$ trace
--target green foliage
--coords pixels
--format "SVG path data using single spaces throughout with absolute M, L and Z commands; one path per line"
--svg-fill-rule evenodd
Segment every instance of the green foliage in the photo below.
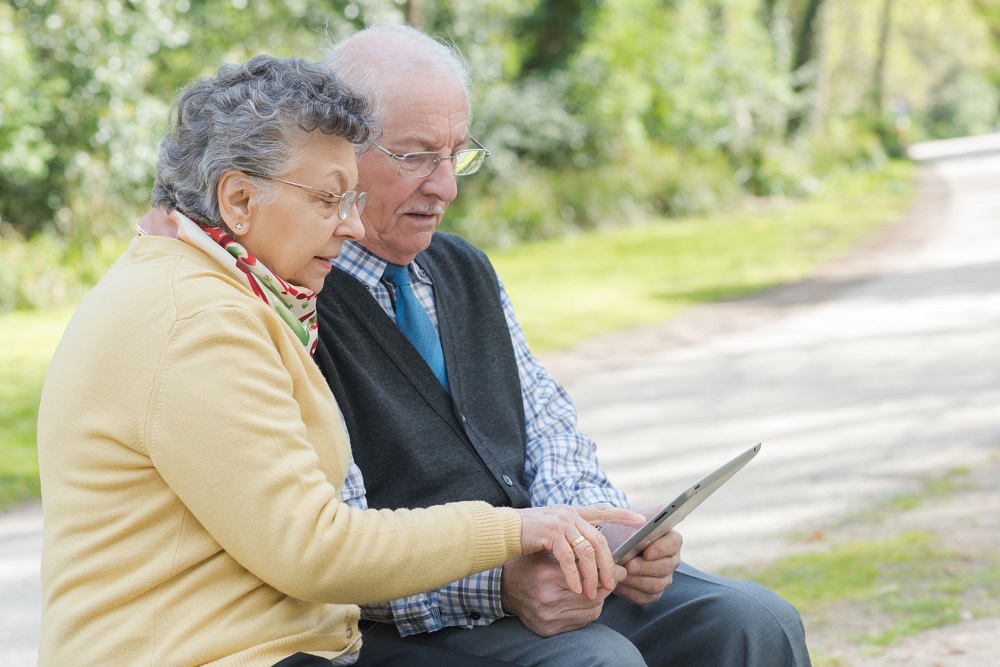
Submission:
M 954 76 L 942 86 L 937 97 L 923 115 L 921 120 L 926 132 L 932 136 L 960 136 L 982 134 L 992 131 L 996 128 L 1000 106 L 1000 93 L 996 84 L 965 72 L 956 72 Z
M 831 123 L 827 133 L 801 141 L 804 150 L 809 151 L 811 167 L 818 175 L 844 168 L 865 170 L 880 168 L 886 161 L 888 157 L 884 144 L 865 118 L 857 117 L 843 118 Z
M 23 81 L 31 87 L 20 91 L 39 100 L 22 120 L 21 132 L 33 137 L 33 144 L 0 144 L 0 153 L 30 168 L 0 173 L 0 219 L 29 235 L 47 226 L 56 226 L 63 234 L 73 234 L 69 221 L 82 222 L 87 232 L 107 230 L 108 221 L 100 214 L 123 201 L 134 201 L 144 195 L 159 136 L 152 129 L 165 127 L 165 103 L 145 95 L 140 82 L 153 63 L 144 57 L 157 31 L 155 8 L 152 16 L 115 0 L 100 4 L 87 2 L 20 2 L 5 8 L 9 23 L 1 28 L 24 36 L 15 42 Z M 5 102 L 4 113 L 16 106 Z
M 598 0 L 539 0 L 538 4 L 533 12 L 520 16 L 513 21 L 514 33 L 522 35 L 526 53 L 522 65 L 522 74 L 540 71 L 547 72 L 564 68 L 568 58 L 573 54 L 582 42 L 593 23 L 593 15 L 599 4 Z
M 195 77 L 213 72 L 221 63 L 244 59 L 259 52 L 317 58 L 328 40 L 349 32 L 355 24 L 330 9 L 346 11 L 347 2 L 328 3 L 315 0 L 233 0 L 227 3 L 180 0 L 15 0 L 0 6 L 0 73 L 4 84 L 0 99 L 0 219 L 8 236 L 13 228 L 26 237 L 48 228 L 77 240 L 123 228 L 123 220 L 132 219 L 148 200 L 159 142 L 169 127 L 168 108 L 178 88 Z
M 127 239 L 114 235 L 97 236 L 80 242 L 54 233 L 43 233 L 26 240 L 0 238 L 0 313 L 13 310 L 52 309 L 78 303 L 83 296 L 100 278 L 125 247 Z
M 910 142 L 951 137 L 991 129 L 997 125 L 996 90 L 1000 59 L 1000 33 L 991 19 L 975 9 L 976 5 L 997 5 L 996 0 L 896 0 L 892 5 L 886 49 L 883 98 L 885 106 L 876 113 L 871 109 L 875 65 L 879 59 L 879 28 L 885 0 L 868 3 L 827 3 L 823 13 L 823 39 L 821 72 L 824 84 L 814 112 L 814 134 L 828 134 L 835 125 L 847 120 L 867 133 L 874 131 L 886 141 L 886 149 L 897 152 Z M 982 107 L 992 105 L 992 113 Z
M 883 3 L 822 3 L 811 0 L 477 0 L 424 0 L 422 14 L 426 31 L 454 42 L 470 61 L 475 79 L 473 132 L 495 152 L 489 168 L 463 186 L 463 200 L 453 207 L 449 223 L 492 245 L 606 226 L 634 214 L 686 215 L 724 207 L 744 196 L 796 196 L 812 192 L 824 173 L 846 164 L 867 166 L 903 153 L 911 140 L 990 130 L 997 123 L 1000 40 L 998 0 L 917 0 L 893 3 L 887 40 L 879 40 Z M 329 43 L 366 24 L 402 21 L 404 4 L 396 0 L 7 0 L 0 11 L 0 238 L 46 232 L 85 248 L 93 235 L 128 234 L 133 220 L 146 208 L 160 139 L 169 127 L 169 106 L 178 89 L 193 78 L 260 52 L 317 59 Z M 804 112 L 802 129 L 792 141 L 785 136 L 788 123 Z M 873 95 L 877 62 L 884 63 L 883 94 Z M 872 110 L 872 99 L 885 97 L 887 109 Z M 804 48 L 806 36 L 820 48 Z
M 783 142 L 786 109 L 791 100 L 787 77 L 776 68 L 780 51 L 750 0 L 724 3 L 676 2 L 667 7 L 653 0 L 604 3 L 594 11 L 593 23 L 601 29 L 588 31 L 562 71 L 524 69 L 534 73 L 513 83 L 494 83 L 477 101 L 476 132 L 486 138 L 495 155 L 475 182 L 462 182 L 462 197 L 453 207 L 445 227 L 486 245 L 508 245 L 518 238 L 547 238 L 575 229 L 599 228 L 651 214 L 682 215 L 710 212 L 735 201 L 742 194 L 795 196 L 813 191 L 809 159 Z

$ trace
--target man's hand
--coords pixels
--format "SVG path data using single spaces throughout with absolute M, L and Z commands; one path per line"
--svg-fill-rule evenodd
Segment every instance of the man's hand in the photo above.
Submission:
M 605 537 L 594 526 L 610 522 L 617 522 L 638 527 L 645 522 L 644 516 L 628 509 L 602 505 L 575 507 L 564 505 L 551 505 L 542 507 L 522 508 L 515 510 L 521 517 L 521 535 L 522 555 L 544 552 L 550 552 L 558 563 L 565 579 L 568 590 L 575 593 L 582 593 L 590 600 L 597 600 L 600 587 L 613 590 L 616 585 L 616 568 Z
M 626 564 L 627 576 L 615 589 L 616 594 L 637 605 L 644 605 L 657 601 L 672 582 L 673 573 L 681 563 L 680 551 L 682 544 L 682 536 L 675 531 L 671 531 L 652 543 L 640 554 Z
M 501 599 L 504 610 L 517 616 L 529 630 L 542 637 L 548 637 L 579 628 L 596 620 L 602 611 L 604 599 L 612 592 L 602 587 L 598 589 L 596 598 L 592 600 L 585 596 L 568 590 L 564 574 L 555 558 L 550 553 L 536 553 L 509 561 L 504 564 L 501 580 Z M 615 579 L 620 582 L 626 575 L 625 568 L 615 565 Z

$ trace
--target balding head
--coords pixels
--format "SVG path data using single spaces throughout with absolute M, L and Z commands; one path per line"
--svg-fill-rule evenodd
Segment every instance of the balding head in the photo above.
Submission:
M 389 95 L 423 79 L 440 77 L 459 82 L 468 100 L 471 83 L 469 67 L 458 50 L 411 27 L 385 24 L 360 31 L 330 48 L 323 62 L 355 91 L 368 97 L 374 104 L 380 116 L 386 114 Z

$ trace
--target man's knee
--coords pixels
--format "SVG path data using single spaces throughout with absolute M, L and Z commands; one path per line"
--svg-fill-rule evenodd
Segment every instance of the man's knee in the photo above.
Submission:
M 703 573 L 683 563 L 674 576 L 674 582 L 658 601 L 645 606 L 637 606 L 613 597 L 606 602 L 600 622 L 619 632 L 639 648 L 649 665 L 764 665 L 779 667 L 801 667 L 809 662 L 801 619 L 793 606 L 773 592 L 751 581 L 740 581 Z
M 721 642 L 718 648 L 735 659 L 735 652 L 741 656 L 734 664 L 743 661 L 747 664 L 792 665 L 800 666 L 809 664 L 802 621 L 796 608 L 774 592 L 748 580 L 729 580 L 708 575 L 717 585 L 706 601 L 705 616 L 712 619 L 710 623 L 714 626 L 713 639 Z
M 646 663 L 640 651 L 629 639 L 608 627 L 593 623 L 578 630 L 572 631 L 560 636 L 566 648 L 560 650 L 567 651 L 571 658 L 566 664 L 584 665 L 592 667 L 646 667 Z

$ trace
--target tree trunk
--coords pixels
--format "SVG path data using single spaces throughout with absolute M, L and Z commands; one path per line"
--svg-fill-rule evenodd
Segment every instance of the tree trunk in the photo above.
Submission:
M 795 42 L 791 71 L 794 78 L 793 89 L 796 93 L 802 95 L 814 84 L 813 77 L 808 76 L 804 68 L 813 62 L 816 56 L 817 32 L 819 28 L 819 14 L 824 0 L 807 0 Z M 787 125 L 787 135 L 791 136 L 797 133 L 809 115 L 809 105 L 804 105 L 799 110 L 790 115 Z
M 871 102 L 872 106 L 871 111 L 874 119 L 878 118 L 882 112 L 884 101 L 884 88 L 885 70 L 891 26 L 891 13 L 894 0 L 884 0 L 881 19 L 877 55 L 873 75 Z
M 420 30 L 424 29 L 423 11 L 424 7 L 424 0 L 406 0 L 404 7 L 404 14 L 406 23 L 412 27 Z

